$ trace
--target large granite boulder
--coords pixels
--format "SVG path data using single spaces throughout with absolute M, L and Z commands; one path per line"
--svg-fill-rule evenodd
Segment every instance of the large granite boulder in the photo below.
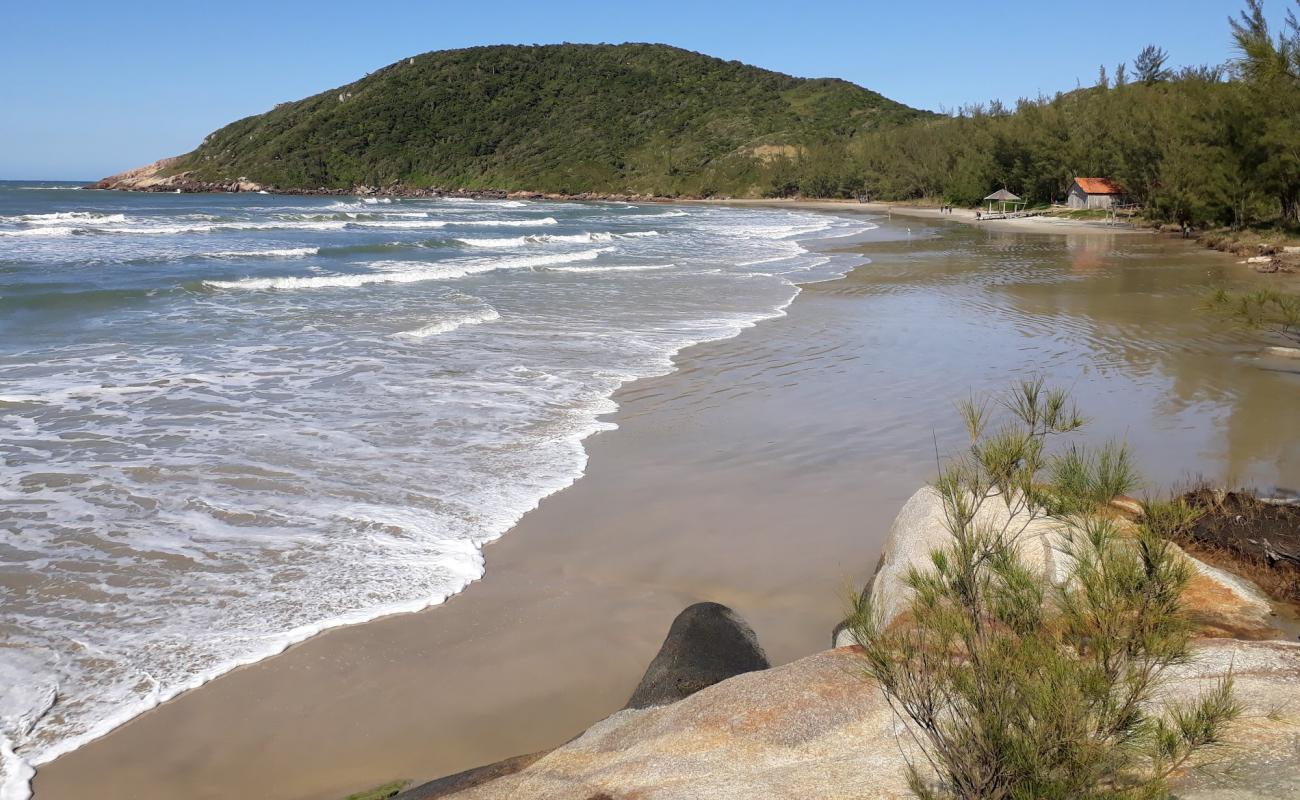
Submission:
M 702 602 L 686 607 L 674 620 L 662 645 L 627 704 L 626 709 L 641 709 L 675 703 L 703 689 L 740 674 L 768 669 L 770 664 L 754 632 L 746 622 L 730 608 L 714 602 Z M 521 771 L 544 756 L 545 752 L 519 756 L 438 779 L 400 793 L 399 800 L 435 800 L 455 796 L 486 783 L 501 785 L 506 777 Z
M 728 607 L 713 602 L 701 602 L 688 607 L 675 618 L 663 643 L 628 702 L 625 708 L 644 708 L 677 702 L 707 687 L 739 674 L 769 668 L 770 664 L 753 631 L 747 623 Z
M 930 568 L 930 553 L 951 541 L 942 497 L 933 487 L 922 488 L 907 501 L 893 522 L 881 561 L 868 589 L 885 624 L 891 624 L 907 611 L 913 592 L 906 584 L 906 576 L 911 567 Z M 1273 625 L 1274 610 L 1268 599 L 1252 582 L 1210 566 L 1184 554 L 1196 571 L 1183 599 L 1201 635 L 1253 639 L 1277 638 L 1281 632 Z M 1062 551 L 1068 527 L 1057 520 L 1041 517 L 1032 520 L 1022 514 L 1013 518 L 1005 504 L 994 500 L 983 505 L 975 523 L 1001 527 L 1010 524 L 1013 530 L 1023 529 L 1017 540 L 1021 560 L 1058 586 L 1068 575 L 1069 561 Z M 834 646 L 852 645 L 852 634 L 841 625 L 833 633 Z
M 592 800 L 597 797 L 612 800 L 763 800 L 893 798 L 909 797 L 904 778 L 906 759 L 918 757 L 908 733 L 877 690 L 865 678 L 853 647 L 815 654 L 788 665 L 739 675 L 670 705 L 619 711 L 578 737 L 518 771 L 444 797 L 460 800 Z M 1300 644 L 1207 640 L 1199 644 L 1193 662 L 1169 671 L 1168 693 L 1183 696 L 1205 690 L 1230 669 L 1234 674 L 1236 695 L 1247 711 L 1233 736 L 1240 745 L 1226 753 L 1221 772 L 1182 776 L 1176 784 L 1177 795 L 1185 800 L 1252 800 L 1291 797 L 1300 781 L 1300 721 L 1294 699 L 1300 686 Z
M 461 793 L 487 783 L 496 781 L 519 772 L 537 761 L 550 750 L 537 753 L 512 757 L 495 763 L 467 770 L 422 784 L 397 794 L 397 800 L 440 800 L 451 797 L 463 796 Z
M 787 800 L 814 797 L 826 800 L 911 797 L 905 781 L 906 764 L 925 761 L 906 725 L 866 677 L 856 646 L 842 646 L 772 669 L 750 628 L 726 606 L 703 602 L 682 611 L 627 706 L 557 749 L 464 773 L 412 790 L 411 800 L 696 800 Z M 1205 693 L 1227 674 L 1233 675 L 1235 697 L 1245 711 L 1230 736 L 1234 743 L 1212 770 L 1177 775 L 1173 788 L 1181 800 L 1266 800 L 1295 797 L 1300 771 L 1300 643 L 1244 640 L 1272 636 L 1272 606 L 1252 583 L 1185 556 L 1197 570 L 1184 598 L 1203 635 L 1234 638 L 1204 638 L 1195 644 L 1191 662 L 1167 670 L 1159 702 Z M 903 579 L 911 566 L 928 567 L 930 552 L 949 541 L 942 501 L 933 488 L 918 491 L 899 513 L 870 589 L 887 622 L 899 623 L 911 597 Z M 988 523 L 1026 523 L 1019 539 L 1020 557 L 1054 583 L 1065 579 L 1068 567 L 1060 548 L 1067 528 L 1054 520 L 1009 520 L 1005 507 L 992 502 L 984 511 Z M 840 644 L 850 637 L 839 630 Z

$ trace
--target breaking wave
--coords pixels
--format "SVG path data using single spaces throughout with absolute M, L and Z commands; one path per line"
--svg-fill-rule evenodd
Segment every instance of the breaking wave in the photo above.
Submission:
M 223 251 L 198 254 L 202 257 L 223 259 L 228 258 L 293 258 L 304 257 L 319 254 L 320 248 L 316 247 L 302 247 L 298 248 L 273 249 L 242 251 Z
M 395 283 L 410 283 L 434 280 L 446 280 L 500 270 L 538 268 L 575 261 L 592 261 L 613 248 L 601 248 L 584 252 L 486 261 L 445 262 L 436 264 L 424 262 L 375 262 L 369 265 L 379 271 L 340 275 L 271 277 L 265 278 L 249 278 L 233 281 L 212 280 L 202 281 L 204 286 L 221 289 L 256 290 L 283 290 L 358 287 L 372 284 Z
M 582 244 L 611 242 L 620 239 L 630 239 L 657 236 L 659 232 L 653 231 L 622 233 L 594 232 L 566 235 L 555 235 L 545 234 L 498 238 L 456 238 L 455 242 L 472 247 L 495 248 L 509 248 L 526 246 L 532 244 Z
M 399 332 L 393 336 L 420 339 L 451 332 L 465 326 L 478 325 L 499 319 L 500 315 L 495 308 L 490 307 L 448 319 L 433 322 L 412 330 Z

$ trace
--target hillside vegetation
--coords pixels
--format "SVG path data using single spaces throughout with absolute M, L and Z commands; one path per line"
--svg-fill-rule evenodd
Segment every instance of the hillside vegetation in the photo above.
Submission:
M 397 62 L 355 82 L 227 125 L 206 138 L 200 147 L 168 167 L 172 173 L 188 172 L 196 180 L 219 181 L 240 177 L 281 188 L 347 187 L 352 185 L 516 189 L 569 193 L 618 192 L 666 195 L 762 194 L 770 188 L 774 171 L 786 159 L 829 144 L 839 146 L 866 131 L 927 115 L 853 84 L 834 79 L 802 79 L 661 45 L 496 46 L 433 52 Z
M 1167 66 L 1168 54 L 1157 46 L 1148 46 L 1130 63 L 1100 68 L 1096 85 L 1048 97 L 1021 100 L 1013 108 L 997 103 L 967 107 L 953 116 L 918 120 L 910 125 L 870 132 L 847 143 L 836 156 L 789 166 L 789 178 L 776 187 L 777 194 L 845 195 L 867 189 L 879 199 L 931 199 L 972 206 L 993 190 L 1005 187 L 1036 204 L 1062 200 L 1075 176 L 1101 176 L 1118 180 L 1151 219 L 1238 227 L 1263 223 L 1300 226 L 1300 20 L 1290 11 L 1281 31 L 1270 30 L 1260 0 L 1250 0 L 1242 13 L 1225 25 L 1224 37 L 1232 41 L 1237 55 L 1229 64 L 1173 70 Z
M 681 196 L 853 197 L 867 191 L 876 200 L 927 200 L 973 206 L 995 189 L 1006 187 L 1036 205 L 1061 200 L 1076 175 L 1116 179 L 1150 219 L 1205 225 L 1300 227 L 1300 21 L 1290 12 L 1281 31 L 1269 30 L 1260 0 L 1249 0 L 1223 31 L 1238 53 L 1229 64 L 1172 70 L 1165 50 L 1149 45 L 1130 63 L 1100 69 L 1096 85 L 1016 103 L 969 106 L 948 116 L 918 111 L 843 80 L 798 78 L 661 44 L 496 46 L 428 53 L 402 60 L 350 84 L 233 123 L 208 136 L 195 152 L 102 182 L 114 188 L 226 188 L 240 179 L 283 190 L 346 189 L 359 186 Z

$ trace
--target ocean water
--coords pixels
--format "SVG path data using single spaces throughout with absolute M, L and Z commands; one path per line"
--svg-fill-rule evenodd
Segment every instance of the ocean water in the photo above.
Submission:
M 690 344 L 727 337 L 783 311 L 804 282 L 841 276 L 856 259 L 814 250 L 815 239 L 851 236 L 873 227 L 867 220 L 783 210 L 619 204 L 108 193 L 53 184 L 0 183 L 0 789 L 3 800 L 26 797 L 32 769 L 179 693 L 329 627 L 438 604 L 483 574 L 482 549 L 546 496 L 572 483 L 585 469 L 584 437 L 603 428 L 613 391 L 626 381 L 670 371 L 672 354 Z

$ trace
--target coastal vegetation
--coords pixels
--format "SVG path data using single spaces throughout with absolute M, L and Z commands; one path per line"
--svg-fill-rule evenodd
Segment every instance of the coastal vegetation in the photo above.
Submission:
M 1262 330 L 1300 346 L 1300 295 L 1284 293 L 1271 289 L 1265 289 L 1250 293 L 1235 294 L 1219 288 L 1211 296 L 1209 304 L 1211 309 L 1234 321 L 1254 330 Z
M 1019 101 L 969 105 L 945 115 L 913 109 L 844 80 L 799 78 L 658 44 L 495 46 L 432 52 L 399 61 L 346 85 L 234 122 L 209 135 L 196 150 L 150 170 L 148 176 L 187 181 L 186 190 L 250 183 L 277 190 L 510 190 L 563 194 L 851 198 L 977 205 L 993 188 L 1005 187 L 1037 206 L 1061 200 L 1076 175 L 1100 175 L 1118 181 L 1150 220 L 1205 226 L 1300 228 L 1300 24 L 1292 10 L 1279 32 L 1270 29 L 1261 0 L 1250 0 L 1226 30 L 1238 53 L 1228 64 L 1171 68 L 1167 51 L 1150 44 L 1129 63 L 1100 67 L 1095 85 Z M 117 185 L 140 186 L 138 177 L 127 173 Z
M 1264 329 L 1300 346 L 1300 295 L 1289 294 L 1270 289 L 1266 289 L 1247 294 L 1234 294 L 1220 288 L 1212 295 L 1211 306 L 1237 321 L 1254 329 Z
M 541 46 L 496 46 L 432 52 L 399 61 L 350 84 L 229 124 L 205 138 L 201 146 L 168 168 L 205 182 L 239 177 L 280 188 L 382 186 L 522 189 L 557 193 L 620 192 L 662 195 L 760 194 L 770 186 L 775 162 L 794 160 L 875 129 L 929 116 L 841 79 L 803 79 L 663 45 L 643 44 L 603 45 L 566 44 Z
M 401 780 L 389 782 L 371 789 L 350 795 L 344 800 L 386 800 L 395 796 L 401 792 L 409 783 L 409 781 Z
M 875 131 L 854 140 L 838 155 L 790 166 L 791 176 L 775 194 L 849 194 L 867 189 L 875 197 L 900 200 L 928 198 L 972 206 L 994 188 L 1004 186 L 1035 205 L 1061 200 L 1075 175 L 1103 175 L 1119 181 L 1151 219 L 1206 225 L 1300 225 L 1300 24 L 1292 10 L 1280 32 L 1271 31 L 1260 0 L 1248 0 L 1245 11 L 1228 22 L 1238 57 L 1228 64 L 1170 70 L 1165 52 L 1153 45 L 1140 52 L 1131 71 L 1124 62 L 1109 70 L 1102 65 L 1094 86 L 1020 101 L 1011 108 L 998 102 L 964 107 L 951 115 Z
M 1150 798 L 1166 796 L 1168 777 L 1197 758 L 1224 746 L 1231 722 L 1240 714 L 1230 673 L 1200 698 L 1156 705 L 1166 669 L 1189 661 L 1192 629 L 1181 598 L 1191 579 L 1191 565 L 1168 540 L 1193 524 L 1198 513 L 1182 500 L 1148 503 L 1140 522 L 1127 531 L 1105 505 L 1137 481 L 1123 446 L 1111 445 L 1092 454 L 1072 444 L 1049 456 L 1049 441 L 1077 432 L 1084 422 L 1063 391 L 1045 391 L 1042 381 L 1029 381 L 1006 394 L 998 404 L 970 402 L 961 407 L 970 438 L 970 449 L 943 470 L 935 487 L 941 497 L 951 542 L 931 552 L 927 568 L 910 567 L 904 581 L 912 596 L 904 620 L 884 620 L 870 592 L 860 598 L 847 624 L 863 650 L 864 671 L 878 684 L 894 711 L 909 722 L 928 767 L 909 766 L 909 786 L 921 798 Z M 1063 527 L 1064 572 L 1051 581 L 1023 560 L 1022 551 L 1039 521 L 1049 519 Z

